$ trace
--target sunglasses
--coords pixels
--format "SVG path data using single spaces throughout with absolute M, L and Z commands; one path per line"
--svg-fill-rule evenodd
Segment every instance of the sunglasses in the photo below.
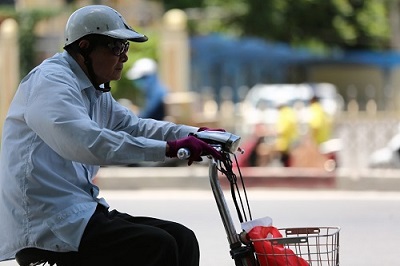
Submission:
M 108 43 L 107 46 L 111 49 L 112 53 L 116 56 L 119 56 L 123 54 L 128 52 L 129 48 L 129 42 L 127 41 L 125 42 L 119 41 L 118 40 L 111 43 Z

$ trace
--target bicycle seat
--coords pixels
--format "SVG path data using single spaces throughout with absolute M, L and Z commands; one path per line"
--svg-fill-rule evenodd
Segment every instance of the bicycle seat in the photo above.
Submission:
M 51 265 L 55 264 L 57 254 L 54 252 L 36 248 L 25 248 L 16 253 L 15 259 L 20 266 L 33 266 L 46 263 L 47 262 Z

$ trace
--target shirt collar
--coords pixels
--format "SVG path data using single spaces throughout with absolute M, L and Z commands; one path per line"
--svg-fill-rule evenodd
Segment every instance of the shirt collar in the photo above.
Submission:
M 76 76 L 81 90 L 84 90 L 91 87 L 94 89 L 94 88 L 91 82 L 85 73 L 79 65 L 71 55 L 66 51 L 65 50 L 62 54 L 62 56 L 67 62 L 70 65 L 71 69 Z

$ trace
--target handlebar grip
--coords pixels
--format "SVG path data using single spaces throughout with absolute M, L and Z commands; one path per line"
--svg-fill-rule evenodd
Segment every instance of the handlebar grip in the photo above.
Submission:
M 182 160 L 188 159 L 190 156 L 190 150 L 185 148 L 180 148 L 177 152 L 177 158 L 178 158 Z

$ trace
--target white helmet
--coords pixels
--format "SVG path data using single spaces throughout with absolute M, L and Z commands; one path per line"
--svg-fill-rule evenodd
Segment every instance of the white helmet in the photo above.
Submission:
M 127 78 L 133 80 L 138 79 L 142 77 L 156 73 L 157 69 L 157 64 L 153 59 L 147 58 L 144 58 L 137 60 L 127 73 Z
M 96 34 L 105 35 L 113 38 L 127 40 L 135 42 L 145 42 L 148 38 L 132 29 L 126 22 L 120 13 L 110 7 L 102 5 L 90 5 L 85 7 L 84 7 L 77 10 L 70 16 L 67 22 L 65 30 L 65 46 L 66 46 L 89 34 Z

